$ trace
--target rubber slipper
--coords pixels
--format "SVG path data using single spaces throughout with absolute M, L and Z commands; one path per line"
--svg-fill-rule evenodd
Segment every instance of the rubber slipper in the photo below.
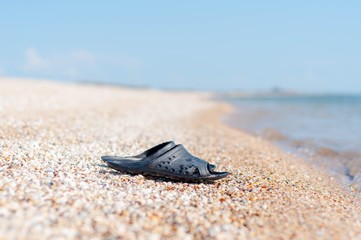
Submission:
M 153 156 L 155 157 L 167 151 L 171 148 L 175 146 L 175 143 L 172 141 L 169 141 L 162 143 L 155 146 L 147 150 L 140 154 L 133 156 L 124 157 L 112 156 L 106 156 L 102 157 L 103 161 L 106 157 L 106 159 L 110 160 L 114 163 L 118 161 L 122 161 L 127 160 L 138 161 L 143 160 L 146 158 L 150 158 L 148 157 Z M 212 164 L 209 164 L 210 169 L 213 170 L 217 167 L 216 166 Z
M 107 156 L 102 156 L 101 159 L 110 167 L 116 170 L 134 174 L 141 174 L 145 175 L 163 177 L 175 180 L 184 181 L 208 181 L 217 180 L 225 177 L 230 173 L 226 172 L 214 172 L 215 166 L 210 164 L 207 162 L 192 155 L 181 145 L 176 145 L 172 142 L 167 142 L 153 147 L 139 155 L 127 157 Z

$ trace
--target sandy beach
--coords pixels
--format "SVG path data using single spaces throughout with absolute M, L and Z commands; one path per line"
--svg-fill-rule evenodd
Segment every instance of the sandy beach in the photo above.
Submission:
M 346 191 L 332 177 L 292 155 L 283 152 L 265 140 L 252 136 L 223 124 L 221 118 L 232 111 L 231 106 L 210 99 L 211 94 L 205 93 L 164 91 L 148 89 L 130 89 L 112 86 L 66 83 L 0 77 L 0 239 L 234 239 L 361 239 L 361 204 L 359 199 Z M 181 183 L 124 174 L 106 167 L 100 159 L 101 155 L 133 155 L 168 139 L 184 145 L 190 152 L 216 165 L 218 170 L 228 170 L 232 175 L 212 184 L 195 184 Z

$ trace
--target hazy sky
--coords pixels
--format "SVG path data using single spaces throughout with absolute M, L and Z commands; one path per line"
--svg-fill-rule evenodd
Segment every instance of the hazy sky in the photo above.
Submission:
M 169 88 L 228 89 L 252 90 L 279 87 L 305 91 L 361 92 L 361 1 L 194 1 L 35 1 L 3 1 L 0 6 L 0 75 L 36 77 L 64 80 L 86 80 L 111 82 Z

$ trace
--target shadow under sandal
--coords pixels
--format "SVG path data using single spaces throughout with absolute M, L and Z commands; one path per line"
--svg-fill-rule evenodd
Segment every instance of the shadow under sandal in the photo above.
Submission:
M 180 181 L 199 182 L 218 180 L 225 177 L 230 173 L 226 172 L 214 172 L 215 166 L 190 154 L 182 145 L 176 145 L 172 142 L 166 142 L 153 147 L 139 155 L 127 157 L 107 156 L 102 156 L 101 159 L 110 167 L 116 170 L 126 172 L 132 174 L 141 174 L 151 176 L 162 177 Z

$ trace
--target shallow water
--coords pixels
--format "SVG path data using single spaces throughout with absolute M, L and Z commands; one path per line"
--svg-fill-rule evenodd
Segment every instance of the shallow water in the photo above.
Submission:
M 302 156 L 312 163 L 325 168 L 337 176 L 343 184 L 357 188 L 361 187 L 361 95 L 355 95 L 351 96 L 343 95 L 313 95 L 301 96 L 262 96 L 250 97 L 230 98 L 226 99 L 236 107 L 237 111 L 226 120 L 230 125 L 244 129 L 254 134 L 259 135 L 275 142 L 285 149 Z

